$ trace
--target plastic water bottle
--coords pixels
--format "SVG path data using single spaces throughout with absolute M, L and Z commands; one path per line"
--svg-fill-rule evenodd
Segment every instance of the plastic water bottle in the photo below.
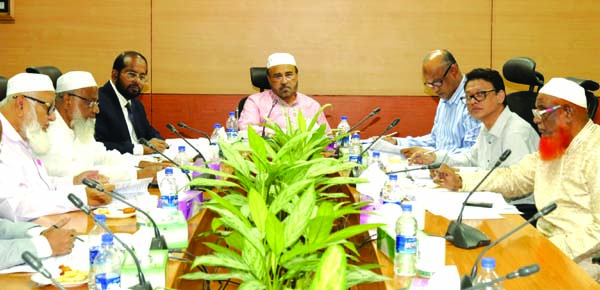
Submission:
M 89 265 L 90 265 L 88 277 L 88 285 L 89 289 L 96 289 L 95 284 L 95 276 L 93 273 L 94 258 L 95 259 L 101 247 L 102 243 L 102 235 L 106 233 L 106 231 L 96 223 L 88 233 L 89 257 Z M 95 215 L 95 221 L 106 223 L 106 216 L 103 214 L 99 214 Z
M 160 185 L 160 189 L 161 193 L 160 198 L 160 202 L 161 208 L 164 208 L 177 210 L 178 206 L 178 201 L 177 186 L 176 181 L 173 175 L 173 168 L 165 168 L 165 176 Z
M 395 275 L 400 276 L 408 277 L 416 275 L 417 245 L 417 222 L 412 213 L 412 205 L 408 204 L 402 204 L 402 213 L 396 223 L 396 251 L 394 259 L 394 269 Z
M 227 141 L 231 143 L 237 141 L 238 137 L 238 121 L 235 115 L 235 112 L 229 112 L 229 116 L 226 122 L 226 127 Z
M 115 249 L 113 243 L 113 234 L 102 234 L 102 246 L 94 261 L 93 270 L 95 274 L 95 290 L 104 290 L 121 289 L 121 256 Z
M 351 140 L 350 144 L 349 153 L 350 159 L 356 158 L 355 159 L 359 161 L 356 163 L 362 164 L 362 157 L 361 155 L 362 151 L 362 147 L 360 139 L 360 134 L 356 133 L 354 133 Z
M 400 186 L 399 188 L 398 177 L 396 174 L 390 174 L 382 190 L 382 199 L 383 203 L 397 203 L 399 206 L 401 202 Z
M 482 269 L 475 279 L 474 285 L 482 284 L 495 279 L 499 278 L 498 274 L 495 272 L 496 262 L 494 258 L 488 257 L 484 257 L 481 262 L 482 266 Z M 503 290 L 503 286 L 501 282 L 499 282 L 492 285 L 485 287 L 479 288 L 485 290 Z
M 369 160 L 369 165 L 370 167 L 373 163 L 374 164 L 381 170 L 385 172 L 385 169 L 382 162 L 381 161 L 380 156 L 380 152 L 378 151 L 372 151 L 372 154 L 370 159 Z
M 181 166 L 188 165 L 190 164 L 190 157 L 187 155 L 185 146 L 178 146 L 178 154 L 174 157 L 174 161 Z
M 337 135 L 348 133 L 351 127 L 350 126 L 347 119 L 347 116 L 342 116 L 340 122 L 337 127 L 338 131 Z M 350 139 L 348 135 L 338 141 L 338 146 L 342 147 L 341 148 L 341 149 L 345 149 L 349 148 Z
M 221 126 L 219 123 L 215 123 L 213 131 L 210 137 L 210 144 L 211 142 L 210 150 L 210 154 L 213 155 L 213 154 L 217 156 L 218 157 L 222 155 L 220 151 L 219 142 L 220 132 Z M 213 159 L 211 158 L 209 157 L 209 159 Z

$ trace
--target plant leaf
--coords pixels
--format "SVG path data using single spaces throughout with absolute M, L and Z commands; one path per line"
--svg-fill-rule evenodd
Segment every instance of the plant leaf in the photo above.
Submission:
M 315 279 L 311 285 L 311 290 L 339 290 L 346 289 L 346 255 L 342 247 L 337 245 L 328 248 L 323 255 L 318 269 L 315 275 Z
M 267 216 L 268 210 L 262 196 L 253 188 L 251 188 L 248 194 L 248 199 L 250 214 L 256 226 L 261 232 L 265 232 L 265 224 Z

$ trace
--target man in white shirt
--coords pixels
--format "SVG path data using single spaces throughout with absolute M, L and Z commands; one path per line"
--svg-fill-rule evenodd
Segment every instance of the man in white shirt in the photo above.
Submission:
M 44 154 L 49 150 L 50 142 L 46 131 L 51 121 L 55 120 L 55 108 L 54 104 L 55 92 L 50 78 L 46 75 L 25 73 L 21 73 L 12 77 L 7 84 L 7 96 L 0 104 L 0 121 L 3 127 L 2 148 L 0 155 L 0 207 L 0 217 L 12 220 L 30 220 L 41 216 L 78 210 L 67 198 L 69 193 L 73 193 L 82 200 L 93 206 L 108 204 L 112 198 L 104 194 L 81 185 L 81 181 L 85 178 L 94 178 L 104 182 L 105 178 L 96 171 L 88 171 L 74 177 L 64 178 L 54 178 L 49 176 L 37 154 Z M 106 184 L 105 189 L 112 190 L 114 186 Z
M 44 162 L 44 166 L 50 176 L 69 177 L 90 168 L 98 169 L 101 173 L 109 178 L 111 182 L 134 180 L 140 178 L 153 178 L 162 167 L 157 165 L 151 165 L 139 170 L 135 167 L 140 165 L 135 157 L 129 153 L 123 154 L 116 150 L 106 150 L 105 146 L 94 139 L 96 115 L 99 111 L 98 102 L 98 88 L 96 82 L 91 73 L 83 71 L 74 71 L 63 74 L 57 81 L 56 96 L 56 106 L 57 110 L 56 119 L 48 129 L 51 145 L 48 152 L 39 156 Z

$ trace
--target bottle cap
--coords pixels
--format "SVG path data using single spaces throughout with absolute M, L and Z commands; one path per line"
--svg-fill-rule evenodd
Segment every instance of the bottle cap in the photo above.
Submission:
M 106 215 L 104 214 L 96 214 L 94 219 L 95 221 L 106 222 Z
M 352 139 L 356 139 L 354 138 L 360 139 L 360 134 L 359 133 L 356 133 L 352 134 Z
M 372 157 L 376 157 L 379 158 L 380 156 L 380 152 L 378 151 L 373 151 L 372 153 Z
M 173 168 L 168 167 L 168 168 L 165 169 L 165 174 L 173 174 Z
M 402 211 L 405 212 L 411 212 L 412 210 L 412 205 L 407 203 L 402 203 L 401 208 L 402 206 Z
M 496 263 L 495 258 L 491 257 L 484 257 L 481 262 L 482 267 L 485 268 L 491 269 L 495 269 Z
M 178 151 L 180 152 L 185 151 L 185 146 L 178 146 Z
M 235 112 L 229 112 L 229 116 L 233 116 L 234 117 L 235 116 Z
M 398 176 L 395 174 L 391 174 L 388 176 L 389 180 L 397 181 L 398 180 Z
M 215 129 L 217 129 L 221 128 L 221 125 L 219 123 L 215 123 L 214 126 Z
M 345 116 L 341 116 L 341 120 L 346 120 L 347 122 L 347 116 L 343 115 Z
M 112 243 L 113 241 L 113 235 L 109 233 L 106 233 L 102 235 L 102 243 Z

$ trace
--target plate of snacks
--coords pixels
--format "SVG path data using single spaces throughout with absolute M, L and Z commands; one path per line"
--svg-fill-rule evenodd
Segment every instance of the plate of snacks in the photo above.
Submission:
M 106 215 L 107 218 L 114 219 L 119 219 L 128 218 L 133 216 L 136 214 L 136 210 L 132 207 L 120 208 L 105 207 L 101 207 L 94 210 L 94 214 L 102 214 Z
M 64 287 L 74 287 L 83 285 L 88 283 L 88 271 L 72 269 L 68 266 L 60 265 L 58 270 L 50 271 L 54 279 Z M 31 280 L 41 286 L 46 285 L 52 284 L 51 280 L 45 277 L 41 273 L 36 273 L 31 276 Z

